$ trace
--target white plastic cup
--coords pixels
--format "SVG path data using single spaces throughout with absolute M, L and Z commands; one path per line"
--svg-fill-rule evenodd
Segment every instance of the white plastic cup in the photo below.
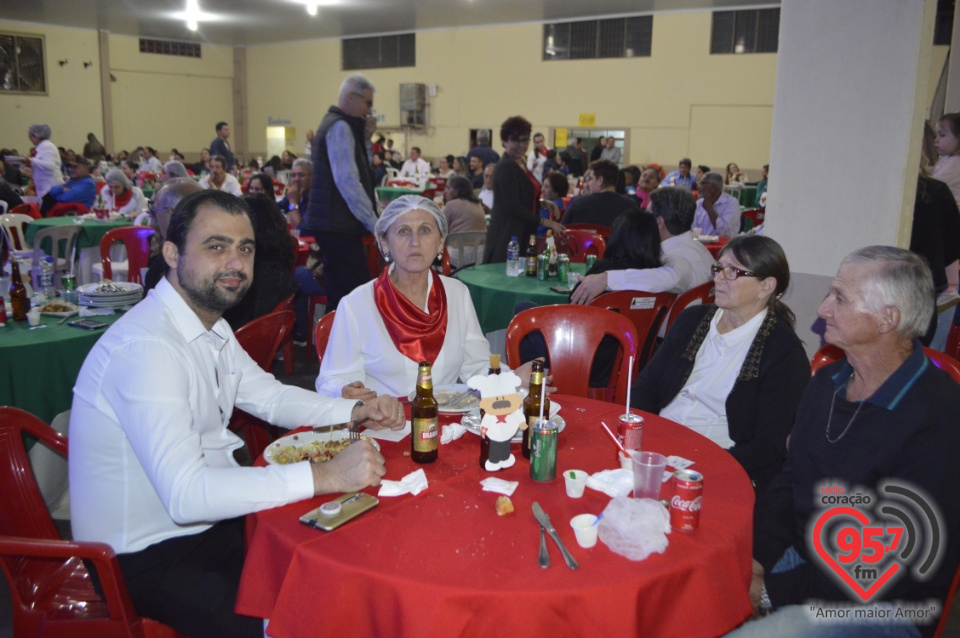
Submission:
M 28 322 L 31 327 L 39 326 L 40 322 L 40 311 L 36 309 L 28 311 L 27 316 Z
M 581 514 L 572 518 L 570 522 L 572 528 L 573 528 L 578 545 L 583 548 L 591 548 L 595 546 L 597 542 L 598 532 L 598 526 L 594 524 L 597 520 L 597 516 L 592 514 Z
M 620 465 L 622 469 L 633 471 L 633 462 L 630 456 L 626 455 L 622 452 L 618 452 L 618 456 L 620 461 Z
M 702 231 L 702 227 L 695 227 L 695 226 L 691 228 L 692 234 L 693 239 L 698 239 L 701 235 Z
M 579 470 L 567 470 L 563 472 L 567 496 L 573 498 L 581 498 L 584 493 L 588 475 L 585 471 Z
M 659 499 L 663 476 L 666 466 L 666 457 L 658 452 L 631 452 L 634 471 L 634 498 L 644 498 Z

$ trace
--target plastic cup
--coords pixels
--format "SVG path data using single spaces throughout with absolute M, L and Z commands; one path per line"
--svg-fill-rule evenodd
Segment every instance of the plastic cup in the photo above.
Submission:
M 598 526 L 594 524 L 598 516 L 591 514 L 581 514 L 572 518 L 570 522 L 572 528 L 573 528 L 578 545 L 583 548 L 591 548 L 595 546 L 597 542 L 598 532 Z
M 628 470 L 633 471 L 633 462 L 630 456 L 626 455 L 622 452 L 618 452 L 618 456 L 620 461 L 620 468 Z
M 641 452 L 631 452 L 634 470 L 634 498 L 644 498 L 659 499 L 663 476 L 666 466 L 666 456 L 655 452 Z
M 28 312 L 27 315 L 28 322 L 31 327 L 38 326 L 40 323 L 40 316 L 41 318 L 40 311 L 35 309 Z
M 693 238 L 696 239 L 700 237 L 702 232 L 702 228 L 700 227 L 692 227 L 691 229 Z
M 563 473 L 567 496 L 573 498 L 580 498 L 583 496 L 588 475 L 585 471 L 579 470 L 568 470 Z

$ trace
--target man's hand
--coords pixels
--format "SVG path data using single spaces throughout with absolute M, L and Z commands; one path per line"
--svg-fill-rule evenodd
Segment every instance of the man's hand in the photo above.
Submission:
M 533 361 L 529 361 L 518 368 L 514 371 L 520 378 L 522 383 L 520 387 L 529 391 L 529 382 L 532 369 L 532 365 Z M 546 393 L 549 394 L 556 391 L 556 387 L 549 386 L 553 379 L 552 375 L 549 375 L 547 370 L 545 370 L 544 381 L 544 388 Z
M 402 407 L 397 399 L 391 396 L 381 395 L 366 403 L 361 407 L 355 408 L 352 415 L 355 422 L 364 419 L 369 419 L 363 424 L 368 428 L 377 430 L 384 429 L 398 430 L 404 428 L 406 419 Z
M 301 194 L 299 187 L 291 183 L 287 188 L 285 194 L 289 202 L 295 205 L 299 205 Z
M 607 272 L 589 275 L 583 278 L 573 293 L 570 301 L 575 304 L 582 305 L 588 304 L 607 289 Z
M 314 495 L 355 491 L 379 484 L 386 471 L 384 458 L 370 442 L 362 440 L 353 443 L 332 459 L 322 463 L 310 463 L 314 486 Z
M 373 400 L 377 396 L 376 392 L 364 386 L 361 381 L 356 381 L 343 386 L 341 392 L 342 398 L 365 402 Z
M 553 220 L 554 219 L 541 218 L 541 224 L 548 229 L 553 230 L 554 234 L 561 234 L 567 231 L 564 226 L 558 222 Z M 554 213 L 551 211 L 551 215 Z
M 761 603 L 761 596 L 764 584 L 764 569 L 760 563 L 754 559 L 752 568 L 753 573 L 749 587 L 749 597 L 754 610 L 759 611 Z

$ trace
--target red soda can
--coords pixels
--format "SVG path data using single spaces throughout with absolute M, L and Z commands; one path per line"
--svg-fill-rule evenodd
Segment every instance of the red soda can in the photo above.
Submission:
M 674 473 L 674 485 L 669 509 L 671 529 L 685 532 L 697 530 L 699 524 L 699 520 L 702 503 L 703 475 L 695 470 L 679 470 Z
M 618 417 L 618 440 L 628 456 L 630 451 L 640 451 L 642 442 L 644 420 L 639 414 L 625 414 Z
M 5 303 L 3 298 L 4 297 L 0 296 L 0 326 L 6 325 L 7 321 L 7 315 L 5 307 Z

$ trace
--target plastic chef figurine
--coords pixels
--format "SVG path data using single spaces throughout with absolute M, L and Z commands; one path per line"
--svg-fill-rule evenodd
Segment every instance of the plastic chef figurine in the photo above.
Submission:
M 472 377 L 468 380 L 468 386 L 481 392 L 480 407 L 485 411 L 481 424 L 481 435 L 490 438 L 490 452 L 484 467 L 490 472 L 511 467 L 515 462 L 515 458 L 510 451 L 510 441 L 524 422 L 522 408 L 522 400 L 517 390 L 522 380 L 513 372 L 505 371 L 498 375 L 483 376 L 479 375 Z

